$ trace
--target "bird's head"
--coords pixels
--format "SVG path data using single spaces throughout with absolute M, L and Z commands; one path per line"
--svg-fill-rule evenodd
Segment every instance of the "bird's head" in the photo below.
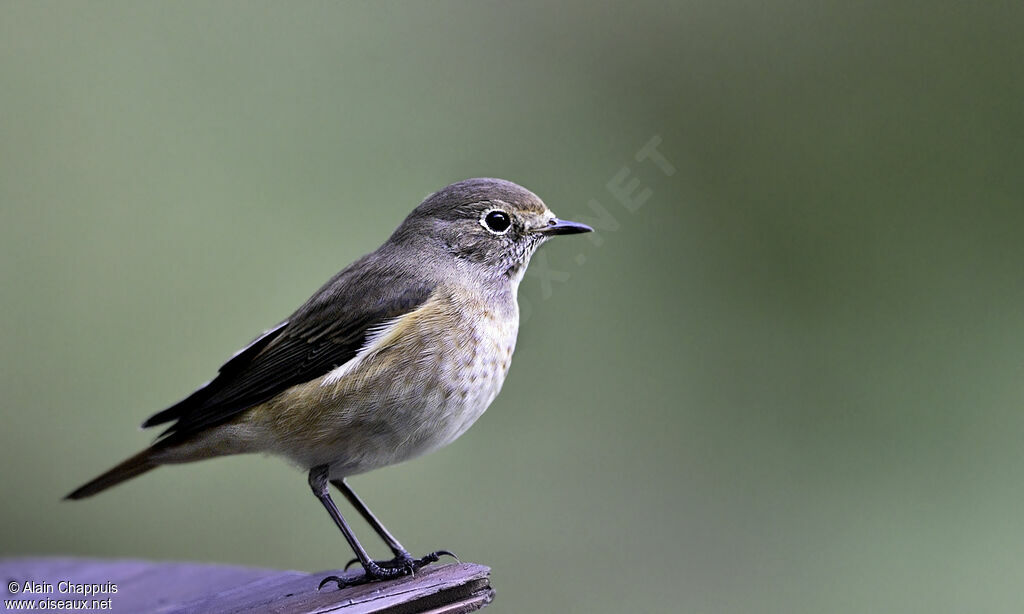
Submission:
M 457 260 L 465 262 L 494 275 L 506 275 L 516 283 L 520 280 L 530 259 L 537 247 L 553 236 L 591 232 L 592 228 L 584 224 L 558 219 L 537 195 L 516 184 L 502 179 L 476 178 L 454 183 L 431 195 L 413 210 L 392 236 L 391 242 L 421 245 L 426 244 Z

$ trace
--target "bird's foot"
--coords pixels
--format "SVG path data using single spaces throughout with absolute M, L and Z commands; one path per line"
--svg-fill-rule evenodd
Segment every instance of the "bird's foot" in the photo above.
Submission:
M 450 556 L 459 561 L 458 557 L 452 552 L 445 550 L 438 550 L 415 560 L 407 551 L 388 561 L 370 561 L 369 565 L 364 567 L 365 573 L 354 578 L 344 578 L 334 575 L 324 578 L 319 585 L 318 590 L 330 582 L 335 582 L 339 589 L 368 583 L 376 581 L 391 579 L 407 575 L 413 575 L 415 571 L 431 563 L 438 561 L 441 556 Z M 358 558 L 350 561 L 345 566 L 345 571 L 354 564 L 359 562 Z
M 447 550 L 439 550 L 428 554 L 418 559 L 414 559 L 408 552 L 401 553 L 391 560 L 385 561 L 373 561 L 373 563 L 380 567 L 389 569 L 400 568 L 413 571 L 431 563 L 438 561 L 441 556 L 450 556 L 458 561 L 460 560 L 455 554 Z M 353 565 L 359 563 L 359 558 L 354 558 L 345 565 L 344 569 L 347 570 Z

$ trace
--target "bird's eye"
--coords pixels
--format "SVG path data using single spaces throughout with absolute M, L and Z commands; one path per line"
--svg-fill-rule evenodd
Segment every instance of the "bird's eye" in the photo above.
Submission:
M 503 234 L 511 227 L 511 220 L 509 216 L 506 212 L 499 210 L 494 210 L 489 212 L 484 216 L 483 223 L 486 228 L 493 233 L 498 234 Z

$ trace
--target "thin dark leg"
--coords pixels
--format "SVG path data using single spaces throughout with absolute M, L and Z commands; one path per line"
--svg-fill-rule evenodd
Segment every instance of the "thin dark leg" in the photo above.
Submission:
M 329 468 L 326 464 L 310 469 L 308 480 L 314 494 L 321 502 L 343 535 L 365 570 L 364 577 L 355 581 L 345 580 L 337 576 L 330 576 L 322 581 L 320 587 L 330 581 L 336 581 L 340 589 L 344 585 L 360 584 L 374 580 L 396 577 L 410 572 L 412 568 L 406 569 L 401 567 L 385 568 L 374 562 L 356 538 L 353 532 L 340 513 L 330 496 L 328 486 Z
M 414 559 L 411 555 L 383 525 L 342 478 L 330 481 L 334 486 L 339 489 L 346 498 L 389 547 L 396 557 L 390 561 L 377 561 L 378 565 L 385 568 L 401 568 L 414 570 L 430 563 L 436 562 L 443 555 L 447 555 L 459 560 L 455 554 L 447 550 L 440 550 L 430 553 L 419 559 Z M 357 562 L 363 562 L 358 558 L 352 560 L 346 565 L 345 569 Z
M 375 516 L 343 479 L 331 480 L 331 482 L 346 498 L 389 547 L 395 556 L 399 558 L 411 558 L 409 553 Z

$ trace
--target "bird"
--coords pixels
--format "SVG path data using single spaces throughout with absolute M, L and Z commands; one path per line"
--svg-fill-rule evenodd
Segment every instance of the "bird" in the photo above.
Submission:
M 452 443 L 476 421 L 498 395 L 510 366 L 519 327 L 518 288 L 534 252 L 551 237 L 592 232 L 591 226 L 557 218 L 537 195 L 516 183 L 496 178 L 474 178 L 450 184 L 420 202 L 381 246 L 337 273 L 289 316 L 230 357 L 213 378 L 184 399 L 145 420 L 143 428 L 170 423 L 148 447 L 70 493 L 65 499 L 83 499 L 160 467 L 236 454 L 261 453 L 280 456 L 307 471 L 309 486 L 346 540 L 365 572 L 358 579 L 324 578 L 343 586 L 404 576 L 451 553 L 440 549 L 417 559 L 388 531 L 345 481 L 348 477 L 417 457 Z M 331 498 L 329 484 L 335 486 L 392 551 L 394 559 L 373 561 Z

